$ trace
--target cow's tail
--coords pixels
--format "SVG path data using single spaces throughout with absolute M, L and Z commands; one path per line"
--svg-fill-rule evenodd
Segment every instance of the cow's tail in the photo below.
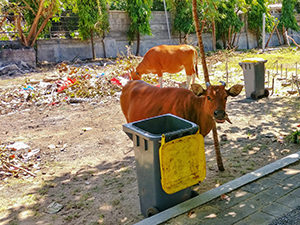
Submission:
M 198 54 L 196 48 L 195 50 L 195 58 L 196 56 L 195 63 L 196 61 L 195 67 L 196 75 L 199 80 L 198 69 Z

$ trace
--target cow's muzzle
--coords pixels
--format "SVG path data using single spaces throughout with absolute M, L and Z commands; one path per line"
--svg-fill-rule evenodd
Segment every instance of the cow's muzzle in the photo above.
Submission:
M 227 114 L 224 110 L 217 110 L 215 111 L 214 112 L 214 117 L 216 122 L 220 123 L 224 123 L 225 121 L 229 121 L 227 122 L 232 123 L 229 118 Z

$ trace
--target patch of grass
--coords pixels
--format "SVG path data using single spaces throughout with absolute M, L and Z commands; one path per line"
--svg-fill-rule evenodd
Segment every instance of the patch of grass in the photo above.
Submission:
M 114 200 L 113 200 L 111 204 L 113 205 L 111 206 L 115 206 L 114 207 L 120 204 L 120 200 L 116 199 Z
M 88 225 L 99 225 L 99 223 L 95 221 L 88 223 Z
M 242 150 L 243 152 L 247 152 L 252 149 L 253 149 L 254 146 L 255 148 L 255 144 L 251 143 L 246 145 L 245 145 Z
M 73 221 L 73 215 L 69 215 L 65 217 L 64 220 L 68 221 L 69 223 L 72 219 Z
M 81 194 L 80 201 L 85 201 L 89 198 L 91 197 L 91 193 L 84 193 L 82 196 Z
M 11 221 L 11 223 L 10 221 L 8 225 L 16 225 L 20 224 L 16 221 Z
M 81 189 L 79 188 L 77 188 L 72 191 L 72 195 L 75 195 L 81 191 Z
M 101 187 L 100 187 L 97 185 L 95 186 L 90 190 L 93 192 L 99 193 L 101 191 Z
M 260 151 L 263 151 L 267 149 L 268 147 L 268 145 L 264 144 L 263 143 L 260 147 Z
M 235 168 L 241 168 L 242 166 L 240 162 L 232 162 L 231 166 Z
M 42 187 L 42 188 L 38 190 L 38 194 L 42 196 L 46 195 L 49 191 L 49 187 L 46 186 Z

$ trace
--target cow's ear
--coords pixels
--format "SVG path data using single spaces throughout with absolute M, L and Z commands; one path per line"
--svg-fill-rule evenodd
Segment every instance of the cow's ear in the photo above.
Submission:
M 202 96 L 200 95 L 204 94 L 205 91 L 200 84 L 191 84 L 191 88 L 193 93 L 198 96 Z
M 231 87 L 231 88 L 227 90 L 228 95 L 234 97 L 238 95 L 239 95 L 243 88 L 243 85 L 237 84 Z

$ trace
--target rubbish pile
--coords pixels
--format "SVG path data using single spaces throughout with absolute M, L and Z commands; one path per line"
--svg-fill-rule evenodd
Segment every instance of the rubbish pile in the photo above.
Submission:
M 54 71 L 50 73 L 46 73 L 41 79 L 25 79 L 24 84 L 10 88 L 0 89 L 0 115 L 11 113 L 17 110 L 23 110 L 34 106 L 39 107 L 44 107 L 62 104 L 63 103 L 71 103 L 96 102 L 104 98 L 120 97 L 122 87 L 130 78 L 130 74 L 128 71 L 134 67 L 135 61 L 126 57 L 125 59 L 119 59 L 113 64 L 101 66 L 92 63 L 80 65 L 69 65 L 66 63 L 61 63 L 56 66 Z M 142 79 L 157 86 L 157 78 L 153 75 L 146 75 Z M 176 81 L 168 81 L 168 86 L 176 86 Z
M 121 91 L 122 85 L 130 79 L 128 73 L 126 73 L 126 64 L 110 65 L 102 67 L 93 65 L 87 66 L 86 65 L 80 66 L 67 65 L 65 62 L 57 65 L 53 72 L 45 74 L 44 77 L 38 80 L 26 78 L 24 84 L 10 88 L 0 89 L 0 115 L 10 113 L 16 110 L 22 110 L 33 106 L 42 107 L 60 104 L 61 103 L 77 103 L 100 99 L 103 97 L 114 96 Z

